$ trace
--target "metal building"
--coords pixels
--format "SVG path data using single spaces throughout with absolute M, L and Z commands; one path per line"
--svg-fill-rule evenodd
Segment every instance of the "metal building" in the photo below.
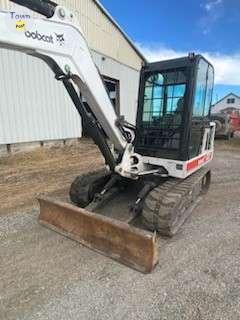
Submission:
M 1 75 L 0 86 L 0 147 L 11 144 L 36 141 L 57 140 L 80 137 L 82 133 L 81 121 L 61 83 L 56 81 L 52 72 L 41 60 L 5 49 L 0 49 L 0 71 Z M 124 115 L 128 121 L 134 123 L 136 113 L 139 77 L 139 72 L 145 59 L 114 20 L 98 1 L 94 0 L 55 0 L 60 4 L 72 9 L 77 16 L 90 46 L 94 60 L 103 76 L 111 98 L 115 106 L 117 112 Z M 0 8 L 14 11 L 15 5 L 6 0 L 0 0 Z

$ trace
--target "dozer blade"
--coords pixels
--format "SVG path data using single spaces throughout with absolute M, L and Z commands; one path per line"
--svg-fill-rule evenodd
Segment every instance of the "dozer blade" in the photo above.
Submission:
M 75 240 L 88 247 L 100 253 L 139 271 L 146 273 L 150 273 L 158 262 L 158 249 L 156 235 L 134 227 L 130 226 L 126 223 L 118 221 L 114 219 L 94 213 L 70 204 L 48 199 L 38 199 L 40 206 L 39 222 L 43 225 L 71 239 Z

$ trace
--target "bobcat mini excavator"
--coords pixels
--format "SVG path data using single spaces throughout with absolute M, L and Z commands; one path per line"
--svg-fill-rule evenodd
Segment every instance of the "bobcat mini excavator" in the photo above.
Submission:
M 57 80 L 62 82 L 86 126 L 88 133 L 99 148 L 106 162 L 105 169 L 89 172 L 76 178 L 71 187 L 70 194 L 71 204 L 49 199 L 40 199 L 40 223 L 95 250 L 142 272 L 150 272 L 158 261 L 158 248 L 156 234 L 171 236 L 175 234 L 196 205 L 201 195 L 207 191 L 210 183 L 210 170 L 206 165 L 213 159 L 215 125 L 209 121 L 214 77 L 213 67 L 203 56 L 191 54 L 183 58 L 147 64 L 141 69 L 136 127 L 130 124 L 116 114 L 97 68 L 94 63 L 82 30 L 73 13 L 66 8 L 47 0 L 11 0 L 17 4 L 24 6 L 45 17 L 19 21 L 11 19 L 11 12 L 0 11 L 0 47 L 19 51 L 43 60 L 52 70 Z

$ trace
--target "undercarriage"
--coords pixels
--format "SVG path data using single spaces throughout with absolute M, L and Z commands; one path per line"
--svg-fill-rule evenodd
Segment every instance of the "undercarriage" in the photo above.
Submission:
M 184 180 L 173 178 L 158 178 L 152 184 L 149 180 L 136 181 L 126 180 L 114 175 L 105 169 L 91 172 L 78 176 L 72 184 L 70 191 L 70 197 L 74 205 L 57 201 L 52 199 L 40 199 L 40 209 L 39 223 L 90 248 L 139 271 L 146 273 L 151 272 L 159 260 L 159 248 L 157 235 L 170 237 L 176 234 L 208 189 L 210 184 L 211 174 L 209 168 L 203 168 Z
M 211 175 L 210 169 L 205 167 L 200 170 L 186 179 L 168 178 L 156 178 L 154 182 L 145 178 L 140 181 L 134 181 L 123 179 L 116 175 L 112 175 L 106 170 L 90 172 L 77 177 L 72 184 L 70 191 L 70 197 L 72 202 L 76 205 L 84 208 L 89 211 L 91 211 L 124 221 L 133 225 L 141 226 L 152 231 L 157 231 L 160 235 L 169 236 L 176 234 L 181 226 L 193 210 L 197 203 L 197 199 L 207 191 L 210 185 Z

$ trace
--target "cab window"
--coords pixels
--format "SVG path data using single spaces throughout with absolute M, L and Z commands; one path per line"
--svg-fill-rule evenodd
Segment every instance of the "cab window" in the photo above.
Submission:
M 209 115 L 212 101 L 212 94 L 214 83 L 214 73 L 213 68 L 210 64 L 209 66 L 208 71 L 207 83 L 206 98 L 205 103 L 204 116 L 207 117 Z
M 177 113 L 182 113 L 183 109 L 186 90 L 186 77 L 184 71 L 180 70 L 170 70 L 164 72 L 152 74 L 148 76 L 145 83 L 144 100 L 143 112 L 142 119 L 144 123 L 155 123 L 155 125 L 158 120 L 158 126 L 165 125 L 165 121 L 163 117 Z
M 205 110 L 206 95 L 207 87 L 208 64 L 205 60 L 204 60 L 202 58 L 199 62 L 199 66 L 198 67 L 196 83 L 195 96 L 193 108 L 193 118 L 198 118 L 203 117 Z

